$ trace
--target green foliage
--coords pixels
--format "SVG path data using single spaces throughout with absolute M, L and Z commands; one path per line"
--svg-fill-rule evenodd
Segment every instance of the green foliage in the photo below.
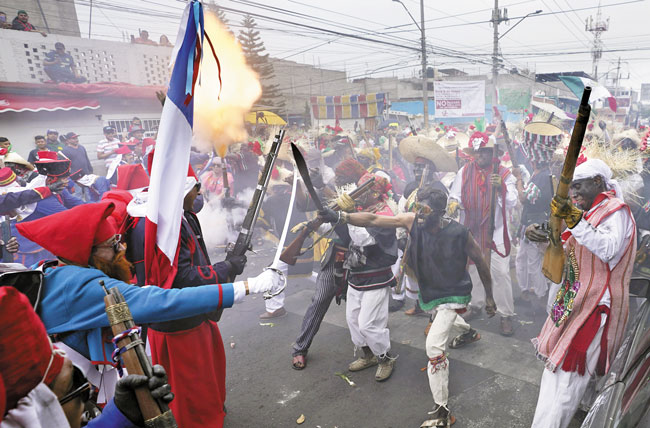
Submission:
M 257 24 L 253 18 L 249 15 L 245 15 L 241 23 L 243 27 L 239 32 L 238 39 L 241 45 L 248 64 L 258 75 L 262 86 L 262 97 L 257 103 L 268 106 L 273 106 L 281 108 L 284 106 L 284 102 L 279 93 L 279 85 L 270 83 L 275 77 L 273 66 L 266 51 L 264 44 L 257 29 Z

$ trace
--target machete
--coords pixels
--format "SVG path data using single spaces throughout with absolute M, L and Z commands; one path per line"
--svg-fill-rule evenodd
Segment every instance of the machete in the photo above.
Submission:
M 323 210 L 323 206 L 312 184 L 307 165 L 305 160 L 297 146 L 293 143 L 291 143 L 291 148 L 296 164 L 298 170 L 305 186 L 310 196 L 319 212 Z

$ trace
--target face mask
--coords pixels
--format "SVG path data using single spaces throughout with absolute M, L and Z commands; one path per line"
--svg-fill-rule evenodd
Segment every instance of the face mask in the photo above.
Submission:
M 200 212 L 204 205 L 204 199 L 202 194 L 199 194 L 196 198 L 193 204 L 193 212 L 196 213 Z
M 6 16 L 2 15 L 4 16 L 0 16 L 0 22 L 4 23 L 5 21 L 6 23 Z

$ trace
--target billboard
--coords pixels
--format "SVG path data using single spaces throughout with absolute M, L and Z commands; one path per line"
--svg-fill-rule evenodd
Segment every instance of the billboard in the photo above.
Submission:
M 485 81 L 436 81 L 434 84 L 435 114 L 436 118 L 484 117 L 485 113 Z

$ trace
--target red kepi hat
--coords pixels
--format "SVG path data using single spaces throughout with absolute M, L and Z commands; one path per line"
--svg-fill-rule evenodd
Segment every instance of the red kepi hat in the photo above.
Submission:
M 61 355 L 53 352 L 54 348 L 48 338 L 45 327 L 33 309 L 27 297 L 14 287 L 5 286 L 0 288 L 0 324 L 4 329 L 0 339 L 0 375 L 4 383 L 6 397 L 6 410 L 10 410 L 16 406 L 19 399 L 25 396 L 42 381 L 46 384 L 50 384 L 60 372 L 65 358 Z
M 115 220 L 110 216 L 116 206 L 111 202 L 102 201 L 98 203 L 86 204 L 30 222 L 20 223 L 16 226 L 21 235 L 39 245 L 55 255 L 67 261 L 83 266 L 88 266 L 93 246 L 106 241 L 116 234 Z
M 122 190 L 130 190 L 137 189 L 149 186 L 149 177 L 141 164 L 130 164 L 126 165 L 122 165 L 117 168 L 117 174 L 118 178 L 116 188 Z

